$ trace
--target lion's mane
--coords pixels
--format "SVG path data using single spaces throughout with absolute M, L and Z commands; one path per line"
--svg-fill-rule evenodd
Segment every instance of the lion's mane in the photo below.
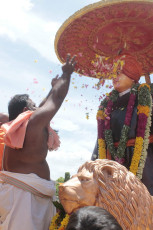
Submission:
M 128 229 L 132 230 L 141 229 L 141 230 L 145 229 L 153 229 L 153 202 L 152 198 L 147 189 L 142 183 L 134 174 L 130 172 L 123 166 L 114 161 L 97 159 L 96 161 L 89 161 L 84 164 L 79 168 L 78 173 L 84 168 L 93 173 L 93 177 L 96 179 L 99 188 L 97 200 L 95 205 L 103 208 L 110 212 L 117 220 L 119 222 L 123 229 Z

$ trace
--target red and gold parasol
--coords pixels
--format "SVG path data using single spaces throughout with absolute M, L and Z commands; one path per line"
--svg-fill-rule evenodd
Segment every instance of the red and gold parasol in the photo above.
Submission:
M 95 77 L 97 76 L 91 73 L 95 70 L 92 64 L 96 56 L 100 56 L 105 60 L 109 60 L 117 55 L 121 52 L 124 53 L 128 53 L 136 57 L 143 65 L 143 74 L 146 75 L 153 72 L 153 1 L 149 0 L 137 0 L 133 1 L 129 0 L 103 0 L 85 7 L 78 11 L 68 19 L 64 23 L 58 31 L 55 38 L 55 50 L 58 57 L 61 62 L 65 62 L 67 52 L 68 53 L 78 56 L 76 72 L 80 74 Z

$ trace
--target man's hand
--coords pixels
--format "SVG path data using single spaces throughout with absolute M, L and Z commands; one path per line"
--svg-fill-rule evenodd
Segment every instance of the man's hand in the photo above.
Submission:
M 66 62 L 63 66 L 62 68 L 63 72 L 64 73 L 70 75 L 73 73 L 75 66 L 77 62 L 75 60 L 76 56 L 73 56 L 71 60 L 71 58 L 70 54 L 67 54 L 67 58 Z
M 62 66 L 63 74 L 70 75 L 73 73 L 75 66 L 77 62 L 75 60 L 76 56 L 73 56 L 71 60 L 70 61 L 70 57 L 71 59 L 70 54 L 67 54 L 67 58 L 66 63 Z M 59 79 L 59 75 L 56 76 L 56 77 L 52 79 L 51 83 L 52 87 L 54 87 L 60 78 Z
M 63 65 L 62 70 L 63 72 L 61 77 L 58 76 L 58 75 L 54 78 L 53 78 L 51 82 L 52 88 L 45 99 L 42 102 L 39 107 L 41 107 L 42 108 L 35 111 L 35 116 L 38 116 L 38 120 L 39 118 L 41 122 L 35 123 L 42 125 L 47 125 L 54 116 L 60 107 L 63 102 L 63 101 L 66 96 L 67 95 L 70 83 L 71 75 L 73 72 L 76 64 L 75 57 L 74 55 L 72 58 L 71 60 L 71 58 L 69 54 L 68 53 L 66 63 Z

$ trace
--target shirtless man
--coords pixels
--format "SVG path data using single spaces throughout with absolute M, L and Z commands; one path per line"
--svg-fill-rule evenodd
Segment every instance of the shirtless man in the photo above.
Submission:
M 41 104 L 37 109 L 35 105 L 27 95 L 17 95 L 13 97 L 9 104 L 9 120 L 19 119 L 19 116 L 24 115 L 26 110 L 29 114 L 27 127 L 25 132 L 25 136 L 22 148 L 12 145 L 15 135 L 11 133 L 5 141 L 6 147 L 4 153 L 4 158 L 3 165 L 4 171 L 1 172 L 0 177 L 2 184 L 0 184 L 0 229 L 11 230 L 15 230 L 19 229 L 26 230 L 48 230 L 51 219 L 54 214 L 52 202 L 50 198 L 53 197 L 55 190 L 53 182 L 50 179 L 50 173 L 46 158 L 48 150 L 48 139 L 50 133 L 52 139 L 57 137 L 53 130 L 48 134 L 48 127 L 50 122 L 60 107 L 68 91 L 70 82 L 71 74 L 73 73 L 76 62 L 74 56 L 71 60 L 68 54 L 66 64 L 62 66 L 63 74 L 59 79 L 58 76 L 52 80 L 52 88 L 45 100 Z M 13 123 L 3 127 L 6 133 L 6 137 Z M 17 137 L 20 141 L 20 139 L 22 134 Z M 26 126 L 24 122 L 21 126 Z

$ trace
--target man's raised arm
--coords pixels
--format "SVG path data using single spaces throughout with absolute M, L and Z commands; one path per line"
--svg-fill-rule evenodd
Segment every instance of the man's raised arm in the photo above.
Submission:
M 30 120 L 34 120 L 33 119 L 37 122 L 39 122 L 39 120 L 41 120 L 41 124 L 46 124 L 46 126 L 56 113 L 60 107 L 62 103 L 68 92 L 69 87 L 70 83 L 71 74 L 73 73 L 76 63 L 75 59 L 75 55 L 71 60 L 70 55 L 67 55 L 67 59 L 65 64 L 62 67 L 63 74 L 62 75 L 60 78 L 57 76 L 52 81 L 52 88 L 48 95 L 43 101 L 40 105 L 40 107 L 36 109 L 36 110 L 33 115 L 32 115 Z

